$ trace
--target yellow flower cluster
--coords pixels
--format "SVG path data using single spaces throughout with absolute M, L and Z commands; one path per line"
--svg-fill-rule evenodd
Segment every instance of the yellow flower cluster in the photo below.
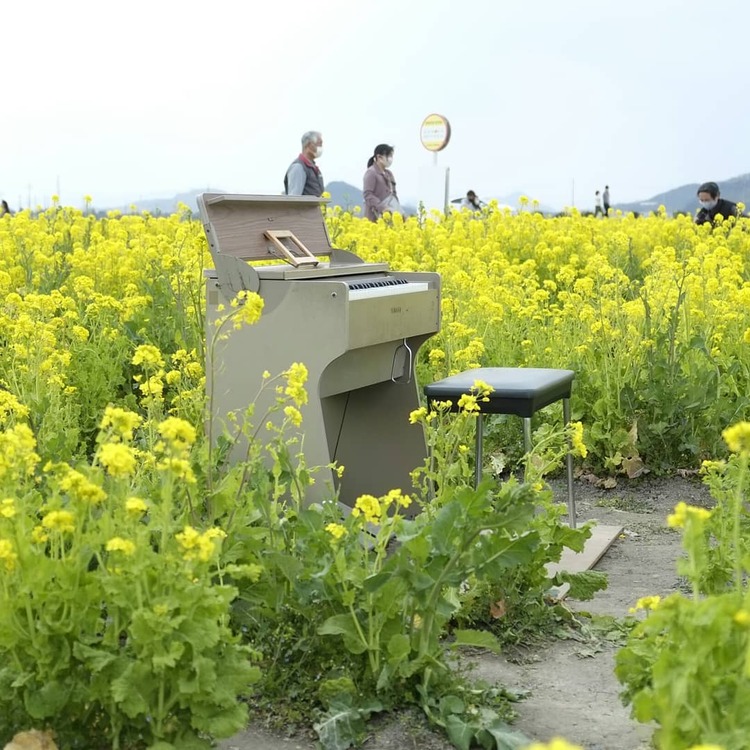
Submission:
M 352 515 L 357 519 L 361 514 L 367 522 L 375 524 L 379 523 L 383 512 L 381 505 L 378 499 L 373 496 L 365 493 L 356 499 L 355 506 L 352 511 Z
M 478 402 L 477 396 L 473 394 L 462 394 L 457 402 L 458 408 L 462 411 L 469 413 L 474 412 L 480 412 L 481 408 Z
M 743 421 L 729 427 L 724 430 L 722 435 L 730 451 L 734 453 L 750 453 L 750 422 Z
M 0 432 L 0 479 L 6 478 L 11 479 L 31 476 L 40 460 L 36 452 L 36 440 L 30 428 L 25 424 L 17 424 Z
M 293 425 L 299 427 L 302 422 L 302 414 L 296 407 L 289 405 L 284 408 L 284 413 L 285 415 Z
M 183 551 L 183 557 L 187 560 L 197 560 L 203 562 L 209 562 L 218 550 L 218 545 L 217 541 L 226 537 L 225 532 L 215 526 L 202 534 L 188 524 L 181 533 L 176 534 L 176 538 Z
M 346 528 L 342 524 L 336 523 L 330 523 L 326 525 L 325 529 L 333 538 L 336 541 L 340 540 L 347 532 Z
M 133 496 L 126 499 L 125 506 L 126 512 L 133 517 L 139 518 L 147 512 L 148 512 L 148 506 L 146 502 L 140 498 Z
M 284 390 L 285 395 L 292 399 L 298 408 L 308 402 L 308 395 L 304 386 L 308 377 L 308 371 L 305 365 L 301 363 L 293 363 L 285 373 L 287 384 Z
M 164 362 L 163 355 L 156 346 L 146 344 L 138 346 L 132 359 L 132 365 L 141 366 L 145 369 L 157 369 L 164 366 Z
M 25 405 L 21 404 L 13 393 L 0 387 L 0 425 L 8 424 L 11 417 L 24 419 L 28 417 L 29 411 Z
M 0 559 L 6 570 L 11 571 L 16 567 L 18 557 L 11 541 L 0 538 Z
M 425 421 L 428 415 L 428 410 L 426 406 L 422 406 L 417 409 L 412 411 L 409 416 L 409 424 L 416 424 L 420 422 Z
M 584 441 L 584 430 L 583 425 L 580 421 L 570 422 L 571 432 L 571 444 L 574 453 L 584 459 L 588 455 L 588 451 Z
M 252 325 L 260 319 L 263 310 L 264 302 L 262 297 L 256 293 L 243 290 L 239 292 L 230 304 L 235 309 L 231 315 L 234 330 L 239 330 L 244 325 Z
M 59 481 L 59 486 L 62 491 L 68 493 L 71 498 L 80 502 L 93 505 L 97 505 L 106 499 L 106 493 L 102 488 L 92 482 L 80 472 L 66 466 L 65 473 Z
M 404 495 L 400 489 L 393 489 L 380 498 L 367 494 L 362 495 L 356 499 L 355 505 L 352 511 L 352 516 L 356 518 L 363 517 L 367 523 L 379 524 L 382 518 L 394 503 L 401 508 L 406 508 L 410 507 L 412 500 L 408 495 Z
M 57 531 L 61 533 L 71 533 L 75 531 L 75 519 L 71 512 L 64 510 L 54 510 L 46 514 L 42 519 L 41 525 L 45 529 L 52 531 Z
M 170 445 L 175 452 L 182 453 L 186 452 L 195 442 L 196 438 L 196 431 L 194 427 L 184 419 L 173 417 L 169 417 L 158 425 L 158 432 Z
M 658 595 L 650 595 L 652 596 L 641 597 L 637 602 L 635 606 L 628 610 L 632 614 L 642 609 L 645 610 L 655 610 L 660 604 L 662 598 Z
M 668 516 L 667 523 L 670 528 L 680 528 L 684 527 L 689 519 L 703 522 L 711 517 L 711 511 L 704 508 L 693 506 L 688 506 L 685 502 L 681 501 L 675 507 L 673 513 Z
M 104 414 L 100 424 L 100 429 L 105 432 L 111 428 L 113 435 L 112 440 L 117 440 L 132 441 L 134 436 L 134 430 L 138 428 L 142 422 L 142 417 L 136 413 L 116 407 L 110 405 L 105 408 Z
M 121 443 L 112 442 L 104 444 L 100 447 L 98 457 L 100 462 L 112 477 L 123 477 L 128 476 L 134 473 L 136 468 L 136 459 L 135 454 L 132 448 Z
M 524 750 L 584 750 L 581 746 L 573 744 L 561 738 L 554 738 L 548 743 L 534 743 L 524 748 Z
M 135 551 L 135 543 L 130 540 L 127 540 L 120 537 L 113 537 L 107 541 L 105 548 L 107 552 L 121 552 L 127 556 L 132 556 Z
M 190 484 L 196 484 L 196 478 L 189 461 L 185 458 L 167 457 L 157 463 L 157 468 L 161 471 L 173 474 L 176 477 L 185 481 Z

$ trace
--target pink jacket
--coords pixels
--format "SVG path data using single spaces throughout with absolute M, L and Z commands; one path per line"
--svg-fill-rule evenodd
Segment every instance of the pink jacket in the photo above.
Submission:
M 385 210 L 389 210 L 388 202 L 392 195 L 398 201 L 395 178 L 390 170 L 382 170 L 374 163 L 364 174 L 363 182 L 364 214 L 367 219 L 374 222 L 380 217 Z

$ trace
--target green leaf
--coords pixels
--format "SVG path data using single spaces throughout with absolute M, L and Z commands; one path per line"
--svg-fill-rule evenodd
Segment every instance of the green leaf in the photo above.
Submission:
M 365 725 L 360 710 L 356 708 L 342 706 L 332 710 L 332 712 L 325 716 L 321 722 L 314 725 L 314 729 L 317 733 L 323 750 L 345 750 L 353 745 L 357 744 L 365 729 Z
M 396 664 L 408 658 L 411 648 L 410 638 L 406 634 L 401 633 L 393 635 L 388 642 L 387 648 L 389 657 L 389 662 Z
M 590 600 L 598 591 L 605 590 L 608 584 L 608 579 L 606 573 L 598 571 L 589 570 L 576 573 L 570 573 L 563 571 L 557 573 L 553 579 L 554 585 L 560 585 L 565 583 L 569 584 L 570 588 L 568 596 L 575 599 L 583 601 Z
M 465 710 L 465 703 L 457 696 L 449 694 L 444 696 L 440 699 L 440 711 L 443 716 L 447 716 L 451 714 L 462 714 Z
M 499 719 L 484 728 L 484 729 L 491 734 L 495 741 L 497 750 L 517 750 L 520 748 L 524 748 L 531 744 L 531 740 L 521 733 L 511 729 L 503 720 Z
M 114 700 L 128 717 L 133 718 L 141 714 L 147 714 L 150 706 L 150 692 L 149 687 L 155 683 L 152 672 L 145 664 L 135 662 L 130 664 L 121 676 L 112 681 L 112 696 Z
M 363 590 L 368 593 L 373 593 L 386 584 L 393 580 L 393 574 L 390 572 L 382 572 L 365 578 L 362 584 Z
M 205 716 L 193 716 L 191 723 L 195 729 L 217 738 L 223 738 L 230 737 L 240 731 L 247 725 L 248 715 L 248 706 L 243 703 L 237 702 L 232 705 L 220 708 L 211 702 L 205 709 Z
M 278 569 L 285 578 L 291 583 L 296 583 L 304 568 L 303 562 L 295 557 L 279 552 L 273 552 L 263 556 L 262 561 L 265 566 L 270 569 L 274 567 Z
M 347 635 L 356 636 L 357 632 L 353 621 L 351 615 L 343 614 L 331 616 L 319 626 L 318 633 L 322 635 Z
M 318 629 L 319 635 L 342 635 L 346 646 L 348 650 L 355 654 L 363 653 L 367 648 L 367 644 L 363 643 L 351 615 L 342 614 L 329 617 Z
M 24 702 L 26 709 L 31 717 L 39 719 L 55 716 L 61 712 L 68 700 L 70 688 L 60 681 L 50 681 L 40 687 L 35 686 L 24 691 Z
M 487 631 L 469 630 L 458 630 L 454 632 L 455 640 L 453 644 L 454 647 L 467 646 L 485 648 L 496 653 L 500 653 L 500 645 L 496 637 L 491 633 Z
M 85 664 L 93 673 L 97 673 L 113 662 L 117 657 L 113 654 L 106 651 L 101 648 L 93 648 L 85 645 L 77 641 L 73 646 L 73 656 L 77 659 Z
M 471 725 L 455 714 L 450 714 L 445 720 L 445 728 L 450 740 L 458 750 L 470 750 L 474 734 L 474 730 Z

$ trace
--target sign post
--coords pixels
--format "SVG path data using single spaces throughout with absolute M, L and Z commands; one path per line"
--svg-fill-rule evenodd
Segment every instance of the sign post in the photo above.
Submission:
M 420 140 L 425 149 L 432 152 L 434 156 L 433 165 L 437 168 L 438 160 L 438 152 L 442 150 L 448 145 L 451 135 L 451 127 L 447 118 L 442 115 L 433 113 L 427 116 L 423 121 L 420 130 Z M 448 214 L 449 202 L 449 169 L 446 168 L 444 204 L 443 209 L 445 214 Z

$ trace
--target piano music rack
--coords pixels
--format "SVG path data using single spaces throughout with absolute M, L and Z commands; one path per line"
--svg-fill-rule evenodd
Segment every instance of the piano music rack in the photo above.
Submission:
M 263 235 L 271 241 L 280 252 L 283 260 L 285 260 L 296 268 L 303 266 L 317 266 L 319 261 L 296 235 L 292 232 L 288 230 L 266 230 Z M 299 252 L 299 254 L 295 253 L 293 248 L 289 247 L 282 242 L 283 239 L 289 239 L 291 243 Z

